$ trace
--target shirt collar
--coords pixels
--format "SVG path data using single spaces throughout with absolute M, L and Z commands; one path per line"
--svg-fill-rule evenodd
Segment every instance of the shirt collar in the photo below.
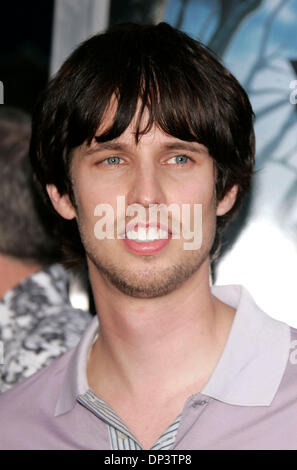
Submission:
M 232 405 L 251 406 L 269 406 L 274 398 L 283 376 L 289 358 L 291 336 L 290 327 L 286 324 L 272 318 L 262 311 L 256 304 L 247 290 L 238 284 L 230 286 L 212 286 L 212 293 L 222 301 L 236 309 L 236 314 L 226 343 L 222 354 L 208 382 L 201 392 L 216 399 Z
M 290 327 L 286 324 L 270 317 L 261 310 L 244 287 L 237 285 L 230 285 L 226 286 L 211 286 L 211 292 L 221 301 L 236 309 L 236 314 L 226 343 L 222 354 L 208 382 L 200 393 L 232 405 L 249 406 L 269 406 L 277 392 L 287 364 L 290 347 Z M 55 416 L 68 412 L 75 406 L 77 396 L 86 392 L 89 388 L 86 374 L 87 362 L 90 349 L 98 333 L 99 322 L 96 316 L 85 332 L 68 365 L 60 394 L 56 405 Z
M 67 367 L 61 391 L 56 405 L 55 416 L 66 413 L 74 407 L 78 396 L 85 393 L 89 389 L 87 377 L 87 363 L 91 347 L 98 333 L 99 325 L 97 316 L 95 316 L 85 331 L 78 345 L 74 350 L 74 354 L 72 355 Z

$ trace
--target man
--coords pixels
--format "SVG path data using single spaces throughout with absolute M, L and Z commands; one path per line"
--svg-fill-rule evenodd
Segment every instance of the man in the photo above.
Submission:
M 77 260 L 81 254 L 86 258 L 100 325 L 96 317 L 77 348 L 0 398 L 0 416 L 6 431 L 0 431 L 1 447 L 7 449 L 217 449 L 297 448 L 295 383 L 295 368 L 288 359 L 291 338 L 296 338 L 296 330 L 269 317 L 258 308 L 243 286 L 209 286 L 210 261 L 218 251 L 220 232 L 238 208 L 250 185 L 254 162 L 253 112 L 246 94 L 236 80 L 204 46 L 164 23 L 155 26 L 119 25 L 81 45 L 64 64 L 43 95 L 35 114 L 31 151 L 32 163 L 39 182 L 41 194 L 47 194 L 59 217 L 58 223 L 65 240 L 65 248 Z M 162 217 L 172 204 L 177 210 L 167 211 L 167 226 Z M 160 208 L 156 222 L 150 209 Z
M 0 360 L 0 392 L 6 391 L 14 385 L 46 365 L 77 344 L 91 317 L 87 312 L 72 308 L 68 296 L 69 275 L 59 262 L 61 257 L 60 248 L 55 238 L 45 224 L 35 204 L 31 183 L 32 175 L 28 155 L 32 122 L 26 113 L 11 107 L 0 106 L 0 163 L 1 167 L 0 180 L 0 337 L 2 354 Z

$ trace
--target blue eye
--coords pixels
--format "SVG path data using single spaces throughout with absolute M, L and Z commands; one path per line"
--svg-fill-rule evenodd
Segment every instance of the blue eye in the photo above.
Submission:
M 177 155 L 175 156 L 171 158 L 170 158 L 168 162 L 173 159 L 177 160 L 173 163 L 180 164 L 186 164 L 189 159 L 190 161 L 190 158 L 188 156 L 184 155 Z
M 190 158 L 184 155 L 179 155 L 175 157 L 177 159 L 177 163 L 186 163 L 188 160 Z
M 115 165 L 120 162 L 118 161 L 121 160 L 119 157 L 115 156 L 110 156 L 112 157 L 108 157 L 105 161 L 109 162 L 110 163 L 112 164 L 110 165 Z

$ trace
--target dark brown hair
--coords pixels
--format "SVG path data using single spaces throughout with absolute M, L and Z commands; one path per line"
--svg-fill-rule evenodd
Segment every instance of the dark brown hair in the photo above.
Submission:
M 183 33 L 165 23 L 154 25 L 140 25 L 127 23 L 112 27 L 107 32 L 92 37 L 77 48 L 51 81 L 40 99 L 33 117 L 33 128 L 30 155 L 40 192 L 51 205 L 46 192 L 45 184 L 55 184 L 61 195 L 67 193 L 73 199 L 70 172 L 72 150 L 86 141 L 91 143 L 113 96 L 117 97 L 117 109 L 112 126 L 96 139 L 101 142 L 112 140 L 124 133 L 135 114 L 139 97 L 142 105 L 138 118 L 136 138 L 149 130 L 154 123 L 167 134 L 186 141 L 197 141 L 206 146 L 215 162 L 217 171 L 216 190 L 217 201 L 221 200 L 234 184 L 238 184 L 238 195 L 233 208 L 225 215 L 217 218 L 217 232 L 211 252 L 212 257 L 218 252 L 220 233 L 238 209 L 250 186 L 254 162 L 254 150 L 253 112 L 247 95 L 233 75 L 221 64 L 212 51 Z M 55 213 L 57 230 L 62 236 L 64 247 L 74 264 L 85 254 L 75 221 L 66 221 Z M 149 113 L 149 120 L 145 129 L 141 129 L 141 116 L 146 107 Z

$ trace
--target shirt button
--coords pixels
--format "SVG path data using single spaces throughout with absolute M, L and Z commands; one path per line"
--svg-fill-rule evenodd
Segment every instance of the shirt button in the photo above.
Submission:
M 208 402 L 204 400 L 197 400 L 199 401 L 195 401 L 192 405 L 193 408 L 195 408 L 195 407 L 204 405 Z
M 127 435 L 126 435 L 123 433 L 119 431 L 117 431 L 118 436 L 122 439 L 127 439 Z

